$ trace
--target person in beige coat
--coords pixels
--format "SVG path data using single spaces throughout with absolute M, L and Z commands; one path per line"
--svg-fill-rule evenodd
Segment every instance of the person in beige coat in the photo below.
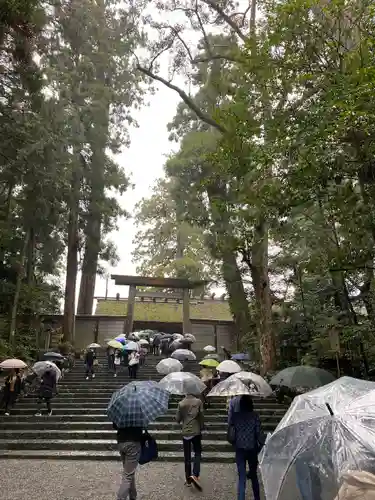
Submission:
M 375 500 L 375 475 L 365 471 L 350 471 L 343 475 L 343 481 L 337 496 L 336 496 L 335 500 Z

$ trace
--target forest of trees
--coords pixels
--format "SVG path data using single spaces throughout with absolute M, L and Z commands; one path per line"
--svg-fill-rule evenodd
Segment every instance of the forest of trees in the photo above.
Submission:
M 370 2 L 338 0 L 331 2 L 252 0 L 250 4 L 225 0 L 181 0 L 118 2 L 111 0 L 66 0 L 54 2 L 53 8 L 35 0 L 9 1 L 7 13 L 1 17 L 1 76 L 0 125 L 3 139 L 0 157 L 1 305 L 7 319 L 4 342 L 12 344 L 23 328 L 16 328 L 16 318 L 21 315 L 26 329 L 33 315 L 55 310 L 65 292 L 64 339 L 70 341 L 74 327 L 74 302 L 78 293 L 78 313 L 91 313 L 96 278 L 105 260 L 114 265 L 118 256 L 109 236 L 121 215 L 133 216 L 138 229 L 133 256 L 140 273 L 208 279 L 225 286 L 237 333 L 244 347 L 256 345 L 264 372 L 274 369 L 286 360 L 336 363 L 331 339 L 340 336 L 342 364 L 349 363 L 366 375 L 375 361 L 375 305 L 374 298 L 375 200 L 374 123 L 375 54 L 374 7 Z M 170 155 L 165 165 L 165 176 L 156 182 L 151 197 L 140 201 L 134 214 L 123 214 L 117 199 L 128 188 L 128 179 L 110 155 L 126 147 L 134 109 L 142 105 L 155 81 L 178 93 L 182 100 L 169 127 L 170 138 L 178 144 L 178 152 Z M 82 270 L 81 286 L 75 291 L 78 269 Z

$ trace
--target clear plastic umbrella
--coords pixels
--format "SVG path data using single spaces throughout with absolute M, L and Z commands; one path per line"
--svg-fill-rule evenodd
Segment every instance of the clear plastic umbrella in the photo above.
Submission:
M 180 361 L 176 360 L 178 359 L 167 358 L 160 361 L 156 366 L 156 368 L 157 372 L 163 375 L 167 375 L 167 374 L 175 372 L 179 372 L 183 370 L 183 366 Z
M 145 346 L 149 344 L 149 342 L 145 339 L 143 339 L 141 338 L 138 343 L 138 344 L 142 346 L 143 345 Z
M 219 382 L 208 394 L 209 397 L 231 397 L 239 395 L 249 395 L 250 391 L 248 387 L 238 378 L 229 377 L 221 382 Z
M 181 361 L 189 360 L 190 361 L 194 361 L 197 359 L 196 358 L 195 354 L 191 351 L 187 349 L 177 349 L 171 354 L 171 358 L 177 359 Z
M 193 343 L 196 342 L 196 339 L 194 335 L 190 334 L 185 334 L 183 337 L 184 340 L 188 341 Z
M 228 360 L 226 360 L 222 362 L 216 367 L 217 371 L 224 373 L 236 373 L 241 371 L 241 367 L 234 361 Z
M 138 351 L 139 347 L 137 343 L 138 342 L 130 341 L 124 347 L 125 350 L 130 351 Z
M 101 347 L 101 345 L 97 343 L 92 343 L 86 347 L 89 349 L 96 349 Z
M 182 334 L 176 333 L 174 334 L 173 335 L 173 339 L 176 340 L 180 340 L 184 338 L 184 336 Z
M 180 341 L 178 340 L 173 341 L 170 345 L 170 349 L 173 350 L 179 349 L 182 348 L 182 345 Z
M 304 493 L 304 498 L 314 500 L 324 493 L 323 498 L 332 499 L 337 493 L 343 475 L 349 471 L 362 470 L 375 470 L 375 383 L 347 377 L 343 377 L 331 383 L 297 397 L 272 435 L 268 439 L 260 457 L 260 463 L 264 486 L 267 500 L 298 498 Z
M 159 384 L 162 388 L 172 394 L 181 395 L 191 394 L 195 395 L 199 395 L 206 389 L 206 385 L 195 375 L 191 373 L 187 372 L 175 372 L 169 374 L 162 379 Z
M 210 353 L 214 353 L 216 352 L 216 348 L 215 347 L 211 345 L 208 345 L 203 348 L 204 353 L 205 352 Z
M 32 368 L 32 369 L 39 377 L 43 376 L 44 373 L 49 370 L 54 371 L 56 375 L 56 380 L 59 380 L 61 376 L 61 372 L 59 368 L 53 363 L 48 361 L 41 361 L 36 363 L 35 363 Z
M 238 378 L 247 386 L 248 386 L 252 395 L 258 395 L 263 397 L 267 397 L 271 395 L 273 391 L 270 385 L 259 375 L 251 372 L 241 371 L 230 376 L 229 378 Z

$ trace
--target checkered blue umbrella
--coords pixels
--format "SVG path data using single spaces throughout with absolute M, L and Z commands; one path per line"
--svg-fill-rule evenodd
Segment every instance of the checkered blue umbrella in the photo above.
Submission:
M 107 410 L 107 414 L 109 418 L 118 428 L 129 427 L 138 427 L 147 428 L 148 424 L 153 421 L 159 416 L 167 412 L 169 399 L 169 393 L 161 388 L 156 382 L 148 381 L 136 381 L 128 384 L 113 394 L 109 403 Z

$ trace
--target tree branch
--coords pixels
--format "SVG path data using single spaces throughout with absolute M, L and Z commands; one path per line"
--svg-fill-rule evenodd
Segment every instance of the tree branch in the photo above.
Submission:
M 199 57 L 195 58 L 192 60 L 192 64 L 204 63 L 209 62 L 215 60 L 226 60 L 228 61 L 240 63 L 241 62 L 239 58 L 237 58 L 234 56 L 223 54 L 213 54 L 213 55 L 206 57 Z
M 160 76 L 154 73 L 149 69 L 143 67 L 137 64 L 136 69 L 152 79 L 160 82 L 168 88 L 178 93 L 181 98 L 185 103 L 197 116 L 201 120 L 211 126 L 215 128 L 223 134 L 227 134 L 227 129 L 217 122 L 206 113 L 198 107 L 190 97 L 181 89 Z
M 239 37 L 239 38 L 245 42 L 248 42 L 248 38 L 241 30 L 233 19 L 231 19 L 217 3 L 216 0 L 203 0 L 204 3 L 212 8 L 233 30 Z

